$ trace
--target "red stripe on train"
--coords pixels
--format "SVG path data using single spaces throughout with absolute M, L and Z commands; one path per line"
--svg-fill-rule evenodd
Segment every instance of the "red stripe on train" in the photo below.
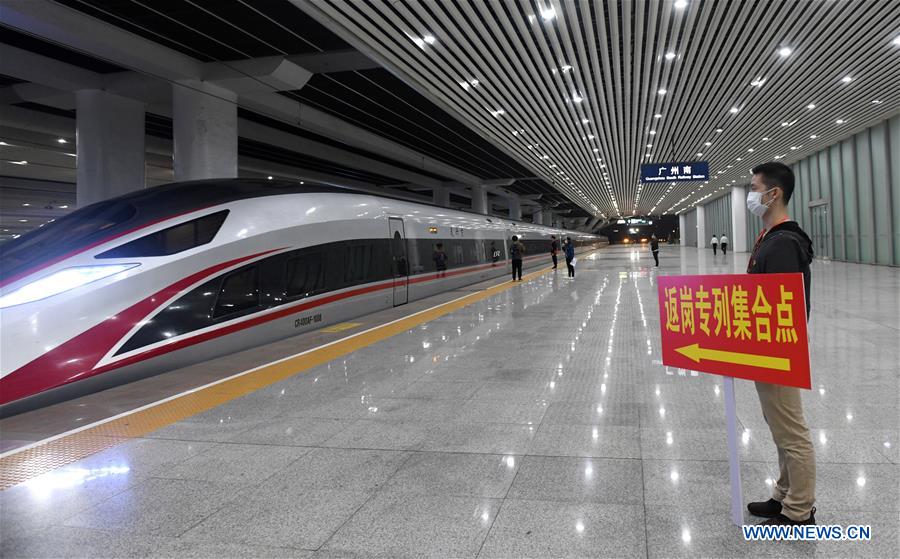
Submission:
M 101 372 L 94 368 L 101 358 L 130 331 L 133 326 L 148 316 L 164 302 L 175 296 L 188 287 L 220 271 L 240 263 L 282 249 L 274 249 L 227 261 L 195 273 L 163 289 L 51 350 L 6 376 L 0 379 L 0 404 L 4 404 L 85 378 L 91 377 Z
M 222 263 L 194 274 L 162 290 L 55 348 L 0 380 L 0 405 L 161 355 L 333 302 L 402 285 L 391 279 L 386 283 L 378 283 L 291 306 L 260 316 L 251 316 L 240 322 L 227 324 L 219 328 L 188 337 L 129 356 L 100 367 L 95 366 L 135 324 L 144 319 L 160 306 L 157 300 L 166 301 L 191 285 L 224 269 L 253 258 L 281 250 L 274 249 Z M 420 283 L 505 266 L 508 261 L 499 262 L 452 271 L 409 277 L 408 283 Z M 523 260 L 535 259 L 546 255 L 532 255 Z

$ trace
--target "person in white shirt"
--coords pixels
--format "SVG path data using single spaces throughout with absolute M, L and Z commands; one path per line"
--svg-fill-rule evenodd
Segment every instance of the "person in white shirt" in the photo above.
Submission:
M 720 247 L 723 253 L 723 255 L 726 255 L 727 249 L 728 240 L 727 236 L 723 234 L 720 238 L 719 241 Z
M 710 242 L 715 256 L 717 253 L 718 240 L 716 236 L 714 235 L 711 240 Z

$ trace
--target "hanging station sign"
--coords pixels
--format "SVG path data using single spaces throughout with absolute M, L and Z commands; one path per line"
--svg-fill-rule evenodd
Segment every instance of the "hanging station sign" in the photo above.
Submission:
M 641 165 L 641 182 L 646 183 L 704 181 L 709 180 L 709 165 L 707 161 L 695 161 L 691 162 L 679 162 L 651 163 Z

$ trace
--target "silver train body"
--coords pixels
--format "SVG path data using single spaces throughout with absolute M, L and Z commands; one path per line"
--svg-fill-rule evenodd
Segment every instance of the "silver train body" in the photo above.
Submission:
M 510 274 L 509 247 L 512 235 L 522 237 L 526 245 L 525 268 L 549 265 L 550 235 L 573 238 L 580 252 L 601 243 L 600 237 L 335 188 L 307 188 L 275 181 L 238 180 L 174 183 L 89 206 L 3 247 L 0 310 L 0 412 L 4 415 L 254 347 L 462 286 Z M 446 255 L 446 270 L 440 270 L 433 255 L 440 242 Z

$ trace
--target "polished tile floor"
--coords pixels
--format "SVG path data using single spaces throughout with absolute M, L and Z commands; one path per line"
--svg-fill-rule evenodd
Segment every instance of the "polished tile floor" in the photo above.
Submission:
M 690 248 L 663 247 L 660 269 L 654 269 L 648 251 L 617 246 L 580 260 L 576 280 L 566 279 L 564 270 L 544 276 L 326 365 L 0 493 L 1 556 L 330 557 L 896 557 L 900 552 L 899 362 L 900 269 L 816 261 L 813 272 L 811 338 L 813 389 L 803 397 L 818 456 L 818 523 L 872 525 L 873 540 L 865 543 L 746 543 L 729 519 L 728 470 L 720 377 L 664 368 L 660 363 L 656 275 L 743 272 L 747 254 L 720 256 Z M 777 473 L 776 458 L 751 382 L 737 381 L 744 493 L 747 499 L 765 499 Z

